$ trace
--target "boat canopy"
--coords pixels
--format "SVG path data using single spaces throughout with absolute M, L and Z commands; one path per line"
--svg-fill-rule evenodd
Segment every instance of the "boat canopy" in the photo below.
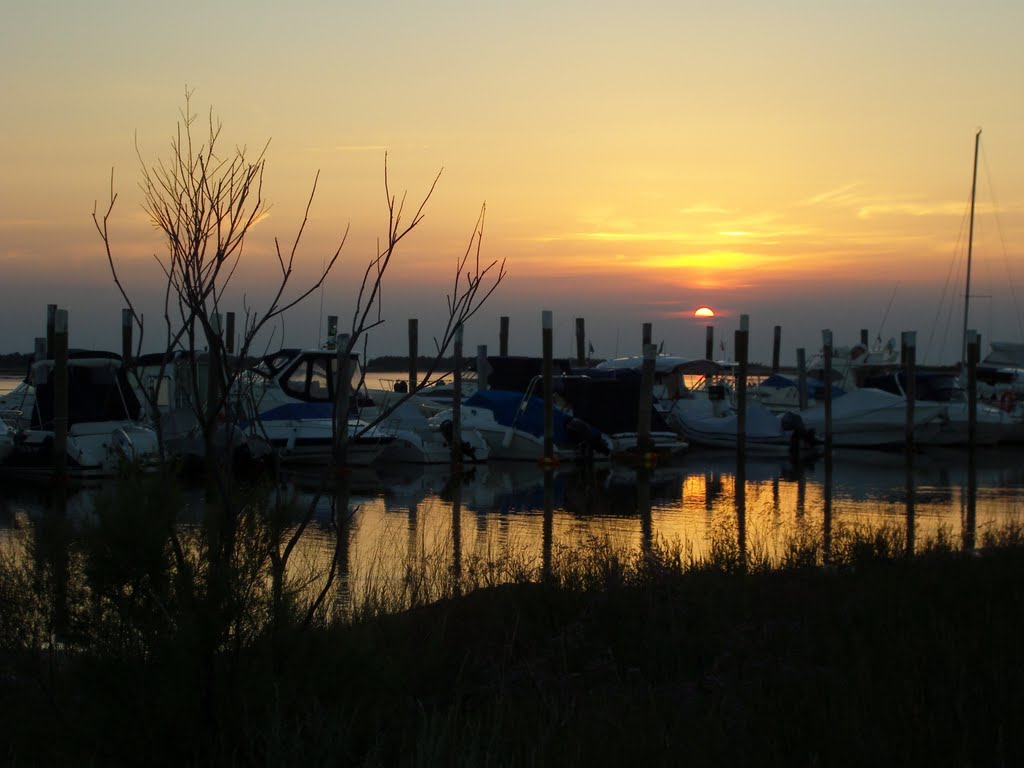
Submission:
M 523 356 L 488 356 L 487 361 L 489 368 L 487 379 L 487 388 L 491 390 L 498 390 L 524 393 L 529 389 L 532 381 L 543 374 L 543 358 Z M 563 359 L 552 360 L 552 370 L 554 377 L 569 374 L 571 370 L 569 363 Z
M 141 410 L 139 401 L 127 380 L 118 355 L 68 360 L 68 425 L 96 422 L 134 420 L 139 418 Z M 33 366 L 33 382 L 37 391 L 30 423 L 32 429 L 52 429 L 55 413 L 55 378 L 52 374 L 54 361 L 41 361 Z
M 990 342 L 990 353 L 982 360 L 982 364 L 991 366 L 1024 367 L 1024 343 L 1002 342 Z

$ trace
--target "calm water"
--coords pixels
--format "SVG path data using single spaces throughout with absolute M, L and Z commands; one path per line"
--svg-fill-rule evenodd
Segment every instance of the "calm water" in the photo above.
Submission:
M 1024 506 L 1024 451 L 1016 446 L 978 452 L 975 503 L 970 503 L 967 451 L 944 449 L 916 455 L 909 475 L 901 454 L 837 449 L 828 486 L 824 461 L 796 467 L 784 459 L 748 458 L 741 487 L 733 454 L 692 450 L 671 465 L 657 467 L 645 477 L 625 467 L 561 467 L 546 486 L 541 468 L 529 463 L 480 465 L 466 475 L 455 497 L 448 467 L 406 466 L 377 471 L 357 471 L 352 478 L 351 514 L 345 556 L 351 584 L 397 579 L 410 562 L 467 563 L 503 559 L 538 564 L 552 552 L 598 537 L 624 547 L 636 547 L 653 540 L 678 542 L 697 558 L 707 553 L 712 537 L 743 538 L 749 551 L 777 555 L 795 537 L 820 539 L 845 527 L 886 524 L 908 529 L 912 540 L 919 544 L 943 531 L 958 540 L 973 522 L 978 539 L 988 530 L 1020 520 Z M 335 539 L 331 528 L 333 497 L 316 498 L 317 476 L 281 480 L 277 490 L 300 506 L 315 504 L 315 524 L 306 536 L 302 556 L 313 571 L 325 567 L 333 555 Z M 50 506 L 50 488 L 0 481 L 0 539 L 11 539 L 31 528 Z M 88 519 L 99 488 L 73 490 L 68 499 L 68 515 L 76 519 Z M 186 498 L 185 520 L 202 515 L 202 492 L 197 490 Z M 0 380 L 0 392 L 14 384 L 15 380 Z
M 21 380 L 22 378 L 0 375 L 0 396 L 12 390 Z
M 599 537 L 621 547 L 638 547 L 650 541 L 678 542 L 696 558 L 706 554 L 713 538 L 743 539 L 749 552 L 777 556 L 794 537 L 820 539 L 847 526 L 886 524 L 910 529 L 910 538 L 919 544 L 943 531 L 959 541 L 970 521 L 966 452 L 916 456 L 910 487 L 900 455 L 868 452 L 836 453 L 830 493 L 826 493 L 823 463 L 795 468 L 783 460 L 748 460 L 741 495 L 733 455 L 693 451 L 676 464 L 655 468 L 646 479 L 626 467 L 562 468 L 554 473 L 546 491 L 544 473 L 533 464 L 495 464 L 479 466 L 465 477 L 456 499 L 448 468 L 409 466 L 378 472 L 364 471 L 353 474 L 345 564 L 352 586 L 399 579 L 411 563 L 457 564 L 464 567 L 487 560 L 512 560 L 536 567 L 553 552 Z M 1024 468 L 1016 451 L 992 451 L 979 455 L 974 521 L 978 539 L 988 530 L 1020 519 L 1024 492 Z M 333 497 L 315 498 L 315 478 L 281 481 L 278 491 L 300 505 L 315 505 L 315 523 L 306 535 L 300 561 L 313 572 L 326 571 L 336 544 L 331 527 Z M 0 490 L 0 539 L 11 539 L 29 530 L 50 506 L 50 488 L 4 483 Z M 88 519 L 99 488 L 72 491 L 67 505 L 71 519 Z M 184 519 L 197 519 L 202 513 L 202 492 L 197 490 L 187 497 Z

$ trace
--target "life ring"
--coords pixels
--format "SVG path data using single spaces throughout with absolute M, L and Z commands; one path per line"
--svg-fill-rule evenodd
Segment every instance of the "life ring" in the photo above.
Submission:
M 1001 394 L 999 400 L 999 406 L 1003 411 L 1010 412 L 1014 411 L 1015 405 L 1016 397 L 1013 391 L 1009 390 L 1004 390 Z

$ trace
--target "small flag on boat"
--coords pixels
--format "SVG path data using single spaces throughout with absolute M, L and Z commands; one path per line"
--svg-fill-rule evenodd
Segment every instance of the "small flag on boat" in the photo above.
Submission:
M 588 342 L 588 356 L 592 356 L 594 353 L 594 348 L 592 344 L 593 343 Z

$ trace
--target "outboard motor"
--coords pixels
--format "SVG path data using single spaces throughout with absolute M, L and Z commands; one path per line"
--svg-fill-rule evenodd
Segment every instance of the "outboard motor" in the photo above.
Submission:
M 581 419 L 572 417 L 567 423 L 565 427 L 568 436 L 584 458 L 590 460 L 595 454 L 606 455 L 610 452 L 600 431 L 594 428 Z
M 813 428 L 807 428 L 799 414 L 791 412 L 785 412 L 780 419 L 783 430 L 790 433 L 790 451 L 795 456 L 799 456 L 803 448 L 812 449 L 815 445 L 815 433 Z
M 450 419 L 446 419 L 441 423 L 439 428 L 446 445 L 451 446 L 454 439 L 454 427 L 453 423 Z M 460 447 L 461 453 L 472 461 L 476 461 L 476 448 L 467 441 L 462 441 Z
M 712 411 L 715 416 L 722 416 L 726 413 L 727 403 L 727 396 L 726 387 L 721 384 L 715 384 L 707 386 L 707 396 L 712 406 Z

